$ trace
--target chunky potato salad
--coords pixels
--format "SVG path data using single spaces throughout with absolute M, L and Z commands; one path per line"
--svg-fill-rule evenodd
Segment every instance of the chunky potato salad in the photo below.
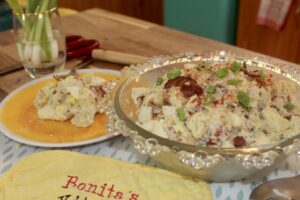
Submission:
M 132 93 L 132 97 L 138 109 L 138 124 L 145 129 L 164 138 L 180 142 L 194 145 L 220 147 L 252 147 L 276 143 L 284 139 L 300 133 L 300 102 L 296 99 L 295 95 L 297 84 L 288 80 L 280 80 L 261 70 L 251 70 L 247 68 L 246 63 L 241 63 L 234 61 L 224 65 L 216 64 L 212 65 L 204 64 L 186 64 L 180 69 L 175 69 L 156 79 L 156 86 L 148 88 L 133 88 Z
M 56 120 L 62 121 L 70 119 L 72 124 L 78 127 L 87 127 L 93 123 L 95 114 L 99 112 L 97 105 L 101 98 L 105 95 L 105 91 L 103 90 L 102 85 L 104 83 L 104 79 L 98 77 L 91 73 L 87 73 L 82 75 L 70 76 L 62 80 L 55 83 L 51 83 L 39 90 L 34 102 L 34 105 L 37 109 L 37 113 L 39 118 L 43 119 L 47 119 Z

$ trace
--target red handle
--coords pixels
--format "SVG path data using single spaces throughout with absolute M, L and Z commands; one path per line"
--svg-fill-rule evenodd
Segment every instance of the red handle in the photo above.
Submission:
M 66 36 L 66 42 L 67 44 L 78 40 L 83 38 L 81 37 L 83 36 L 75 35 L 68 35 L 70 36 Z
M 98 41 L 94 40 L 80 40 L 82 41 L 78 41 L 70 46 L 67 46 L 67 59 L 78 58 L 84 56 L 91 55 L 92 50 L 99 48 L 100 45 L 99 45 Z

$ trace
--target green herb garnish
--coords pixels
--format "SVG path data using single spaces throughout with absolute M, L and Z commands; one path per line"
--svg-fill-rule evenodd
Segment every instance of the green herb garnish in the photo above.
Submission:
M 158 86 L 162 84 L 163 83 L 163 79 L 164 78 L 158 77 L 156 81 L 156 86 Z
M 214 99 L 212 95 L 207 95 L 204 99 L 204 103 L 205 105 L 209 105 L 213 102 L 213 98 Z
M 177 115 L 180 121 L 185 121 L 186 119 L 185 112 L 183 108 L 181 107 L 182 108 L 178 108 L 177 111 Z
M 209 94 L 214 94 L 216 91 L 216 86 L 213 86 L 211 85 L 207 87 L 206 92 Z
M 247 67 L 246 61 L 243 61 L 243 68 L 246 69 Z
M 227 84 L 230 85 L 235 85 L 235 86 L 241 83 L 242 81 L 243 80 L 235 79 L 231 79 L 227 81 Z
M 197 67 L 198 72 L 199 71 L 203 71 L 201 70 L 205 69 L 205 65 L 203 64 L 199 64 Z
M 290 102 L 289 102 L 285 104 L 284 107 L 287 111 L 290 111 L 294 109 L 295 105 Z
M 242 91 L 238 91 L 237 98 L 239 102 L 244 109 L 248 110 L 250 101 L 250 97 L 249 96 L 246 92 Z
M 177 69 L 173 70 L 168 73 L 167 74 L 167 78 L 172 80 L 173 79 L 174 79 L 180 76 L 181 74 L 181 70 L 180 69 Z
M 264 81 L 265 79 L 265 75 L 261 69 L 260 72 L 259 80 Z
M 222 78 L 228 75 L 228 73 L 229 73 L 227 68 L 223 68 L 219 69 L 217 72 L 216 70 L 216 75 L 218 78 Z
M 207 95 L 204 99 L 204 105 L 208 106 L 209 105 L 213 102 L 214 98 L 213 96 L 209 94 L 210 95 Z
M 231 69 L 235 74 L 236 72 L 236 74 L 240 72 L 240 64 L 238 62 L 234 61 L 231 65 Z

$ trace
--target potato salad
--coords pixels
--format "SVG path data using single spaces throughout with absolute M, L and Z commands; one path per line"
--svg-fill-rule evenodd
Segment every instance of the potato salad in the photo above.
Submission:
M 105 80 L 90 73 L 80 75 L 70 76 L 58 82 L 49 84 L 39 90 L 34 102 L 34 105 L 37 109 L 37 114 L 40 119 L 46 119 L 57 120 L 62 121 L 70 119 L 72 124 L 78 127 L 88 127 L 93 123 L 95 114 L 99 112 L 97 104 L 105 94 L 105 92 L 102 87 Z
M 134 102 L 137 107 L 138 124 L 143 128 L 161 137 L 183 143 L 202 146 L 223 147 L 252 147 L 278 143 L 279 141 L 300 133 L 300 102 L 295 95 L 298 86 L 293 82 L 286 79 L 284 80 L 262 70 L 250 70 L 244 62 L 231 61 L 226 64 L 196 64 L 192 63 L 186 64 L 181 68 L 175 69 L 157 78 L 155 87 L 147 87 L 133 88 L 132 93 L 132 97 Z

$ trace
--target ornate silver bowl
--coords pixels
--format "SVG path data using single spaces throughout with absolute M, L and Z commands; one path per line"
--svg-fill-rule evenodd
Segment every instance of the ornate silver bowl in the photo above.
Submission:
M 262 68 L 282 78 L 287 78 L 295 82 L 300 85 L 300 73 L 300 69 L 296 66 L 279 63 L 272 63 L 264 57 L 251 57 L 243 55 L 239 55 L 223 51 L 216 51 L 212 52 L 205 52 L 200 54 L 192 53 L 186 53 L 174 56 L 152 58 L 147 63 L 130 66 L 122 70 L 121 78 L 114 84 L 110 84 L 109 88 L 107 91 L 111 93 L 111 98 L 104 103 L 103 110 L 110 117 L 107 125 L 110 132 L 114 134 L 121 134 L 129 137 L 133 140 L 134 146 L 140 153 L 149 155 L 156 161 L 161 163 L 167 168 L 182 174 L 209 180 L 219 181 L 238 180 L 252 175 L 261 171 L 270 170 L 273 164 L 293 153 L 298 152 L 300 155 L 300 134 L 277 143 L 251 148 L 219 148 L 195 146 L 181 143 L 162 138 L 143 129 L 135 123 L 137 120 L 136 107 L 131 96 L 132 87 L 147 87 L 155 85 L 155 81 L 157 77 L 176 67 L 180 67 L 184 63 L 188 63 L 193 62 L 198 63 L 202 62 L 211 63 L 224 63 L 232 59 L 242 62 L 245 61 L 250 68 Z M 298 87 L 298 98 L 300 95 L 300 86 Z

